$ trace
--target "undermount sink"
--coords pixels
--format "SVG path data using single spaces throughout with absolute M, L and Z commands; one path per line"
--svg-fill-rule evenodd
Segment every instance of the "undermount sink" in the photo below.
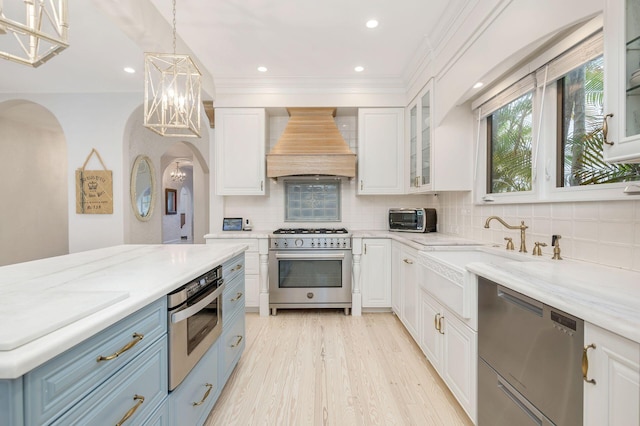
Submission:
M 474 262 L 482 262 L 494 264 L 500 264 L 506 262 L 511 262 L 536 261 L 531 255 L 528 259 L 524 254 L 494 251 L 489 252 L 490 248 L 474 248 L 466 247 L 463 249 L 439 249 L 423 252 L 430 256 L 463 269 L 468 264 Z

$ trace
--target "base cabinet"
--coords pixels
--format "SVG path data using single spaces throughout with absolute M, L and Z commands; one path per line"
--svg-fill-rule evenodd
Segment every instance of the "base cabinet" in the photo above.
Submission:
M 590 382 L 584 381 L 584 426 L 624 426 L 640 424 L 640 344 L 627 339 L 589 323 L 585 323 L 585 350 L 588 363 L 587 378 Z
M 391 272 L 392 276 L 391 283 L 391 296 L 392 310 L 399 318 L 401 314 L 402 291 L 401 276 L 402 265 L 401 264 L 401 246 L 402 244 L 396 241 L 392 241 L 391 250 Z
M 361 280 L 362 308 L 390 308 L 392 296 L 391 293 L 391 265 L 389 262 L 391 251 L 391 241 L 387 239 L 363 239 L 363 245 L 361 263 Z
M 400 254 L 400 265 L 399 265 L 401 289 L 401 320 L 415 341 L 419 341 L 418 324 L 418 284 L 420 277 L 420 266 L 418 263 L 417 250 L 406 246 L 402 246 Z
M 419 345 L 425 354 L 427 358 L 438 372 L 458 401 L 471 419 L 476 419 L 477 404 L 476 400 L 477 388 L 477 333 L 441 304 L 427 291 L 420 289 L 419 294 L 420 316 L 420 326 L 421 330 Z

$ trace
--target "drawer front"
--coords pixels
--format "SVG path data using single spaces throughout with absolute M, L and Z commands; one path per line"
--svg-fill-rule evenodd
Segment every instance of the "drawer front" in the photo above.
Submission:
M 245 303 L 246 295 L 245 297 L 244 276 L 237 276 L 231 283 L 227 283 L 223 295 L 223 325 L 237 312 L 241 310 L 244 312 Z
M 244 253 L 229 260 L 223 264 L 223 278 L 225 281 L 225 283 L 232 281 L 234 277 L 245 271 L 245 262 Z
M 246 338 L 245 333 L 245 317 L 244 312 L 240 312 L 233 317 L 223 333 L 220 340 L 221 348 L 221 363 L 222 385 L 226 382 L 242 353 L 245 347 Z
M 220 392 L 218 377 L 219 339 L 204 356 L 184 380 L 169 396 L 170 425 L 177 426 L 197 426 L 203 424 L 211 410 Z
M 53 423 L 55 425 L 112 425 L 122 421 L 126 414 L 132 412 L 125 424 L 130 425 L 143 424 L 164 401 L 168 392 L 168 359 L 167 341 L 166 336 L 156 342 L 106 382 L 99 387 Z
M 21 378 L 11 380 L 0 380 L 0 425 L 5 426 L 23 426 L 23 382 Z
M 165 399 L 160 406 L 145 422 L 143 426 L 169 426 L 169 406 L 168 399 Z
M 24 385 L 25 399 L 25 424 L 30 425 L 40 425 L 64 412 L 142 352 L 161 336 L 166 335 L 166 299 L 164 298 L 140 310 L 25 375 Z M 109 360 L 97 361 L 100 356 L 107 357 L 119 353 L 119 355 Z

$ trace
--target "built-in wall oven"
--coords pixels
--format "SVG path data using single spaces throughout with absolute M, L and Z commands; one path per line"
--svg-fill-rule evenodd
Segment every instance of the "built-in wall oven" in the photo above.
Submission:
M 222 328 L 222 294 L 224 287 L 224 281 L 222 277 L 222 267 L 218 266 L 167 295 L 168 307 L 169 376 L 169 390 L 173 390 L 179 385 L 221 334 Z
M 483 278 L 478 277 L 478 353 L 478 426 L 544 425 L 581 426 L 583 422 L 583 389 L 582 362 L 584 327 L 583 320 Z
M 269 262 L 269 305 L 274 316 L 279 308 L 344 308 L 347 315 L 352 305 L 351 284 L 351 238 L 346 229 L 322 229 L 277 229 L 270 239 Z

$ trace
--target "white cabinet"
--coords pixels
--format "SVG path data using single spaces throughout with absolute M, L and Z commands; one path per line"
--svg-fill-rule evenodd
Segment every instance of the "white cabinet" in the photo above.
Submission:
M 402 291 L 401 278 L 402 263 L 401 258 L 401 248 L 402 244 L 396 241 L 392 241 L 391 252 L 391 271 L 392 275 L 391 284 L 391 293 L 392 310 L 399 318 L 401 314 Z
M 477 333 L 469 327 L 438 301 L 435 297 L 420 287 L 419 292 L 420 316 L 420 332 L 419 345 L 425 354 L 427 358 L 438 372 L 458 401 L 471 419 L 475 419 L 477 406 Z
M 418 329 L 418 285 L 420 269 L 417 257 L 417 250 L 403 245 L 400 253 L 400 270 L 401 296 L 401 313 L 400 317 L 403 323 L 416 342 L 419 338 Z
M 361 282 L 362 304 L 362 308 L 387 308 L 391 307 L 391 265 L 390 261 L 391 249 L 391 241 L 387 239 L 363 239 L 363 245 L 361 263 Z
M 640 162 L 640 3 L 636 0 L 607 0 L 605 4 L 605 114 L 613 114 L 608 120 L 608 129 L 607 142 L 613 143 L 604 145 L 604 159 L 611 162 Z M 631 79 L 634 72 L 638 73 L 638 77 Z
M 363 108 L 358 110 L 358 195 L 404 194 L 404 108 Z
M 265 110 L 261 108 L 216 108 L 215 113 L 215 154 L 216 180 L 215 185 L 217 195 L 265 195 L 265 158 L 266 132 L 265 121 Z
M 409 177 L 408 182 L 408 193 L 414 193 L 424 192 L 432 190 L 432 148 L 433 136 L 432 125 L 433 85 L 433 79 L 429 82 L 417 97 L 408 107 L 408 173 Z
M 596 381 L 592 383 L 584 382 L 584 426 L 623 426 L 640 424 L 640 344 L 629 340 L 589 323 L 585 323 L 585 341 L 586 359 L 588 363 L 587 374 L 587 380 Z M 585 366 L 583 356 L 583 371 Z

